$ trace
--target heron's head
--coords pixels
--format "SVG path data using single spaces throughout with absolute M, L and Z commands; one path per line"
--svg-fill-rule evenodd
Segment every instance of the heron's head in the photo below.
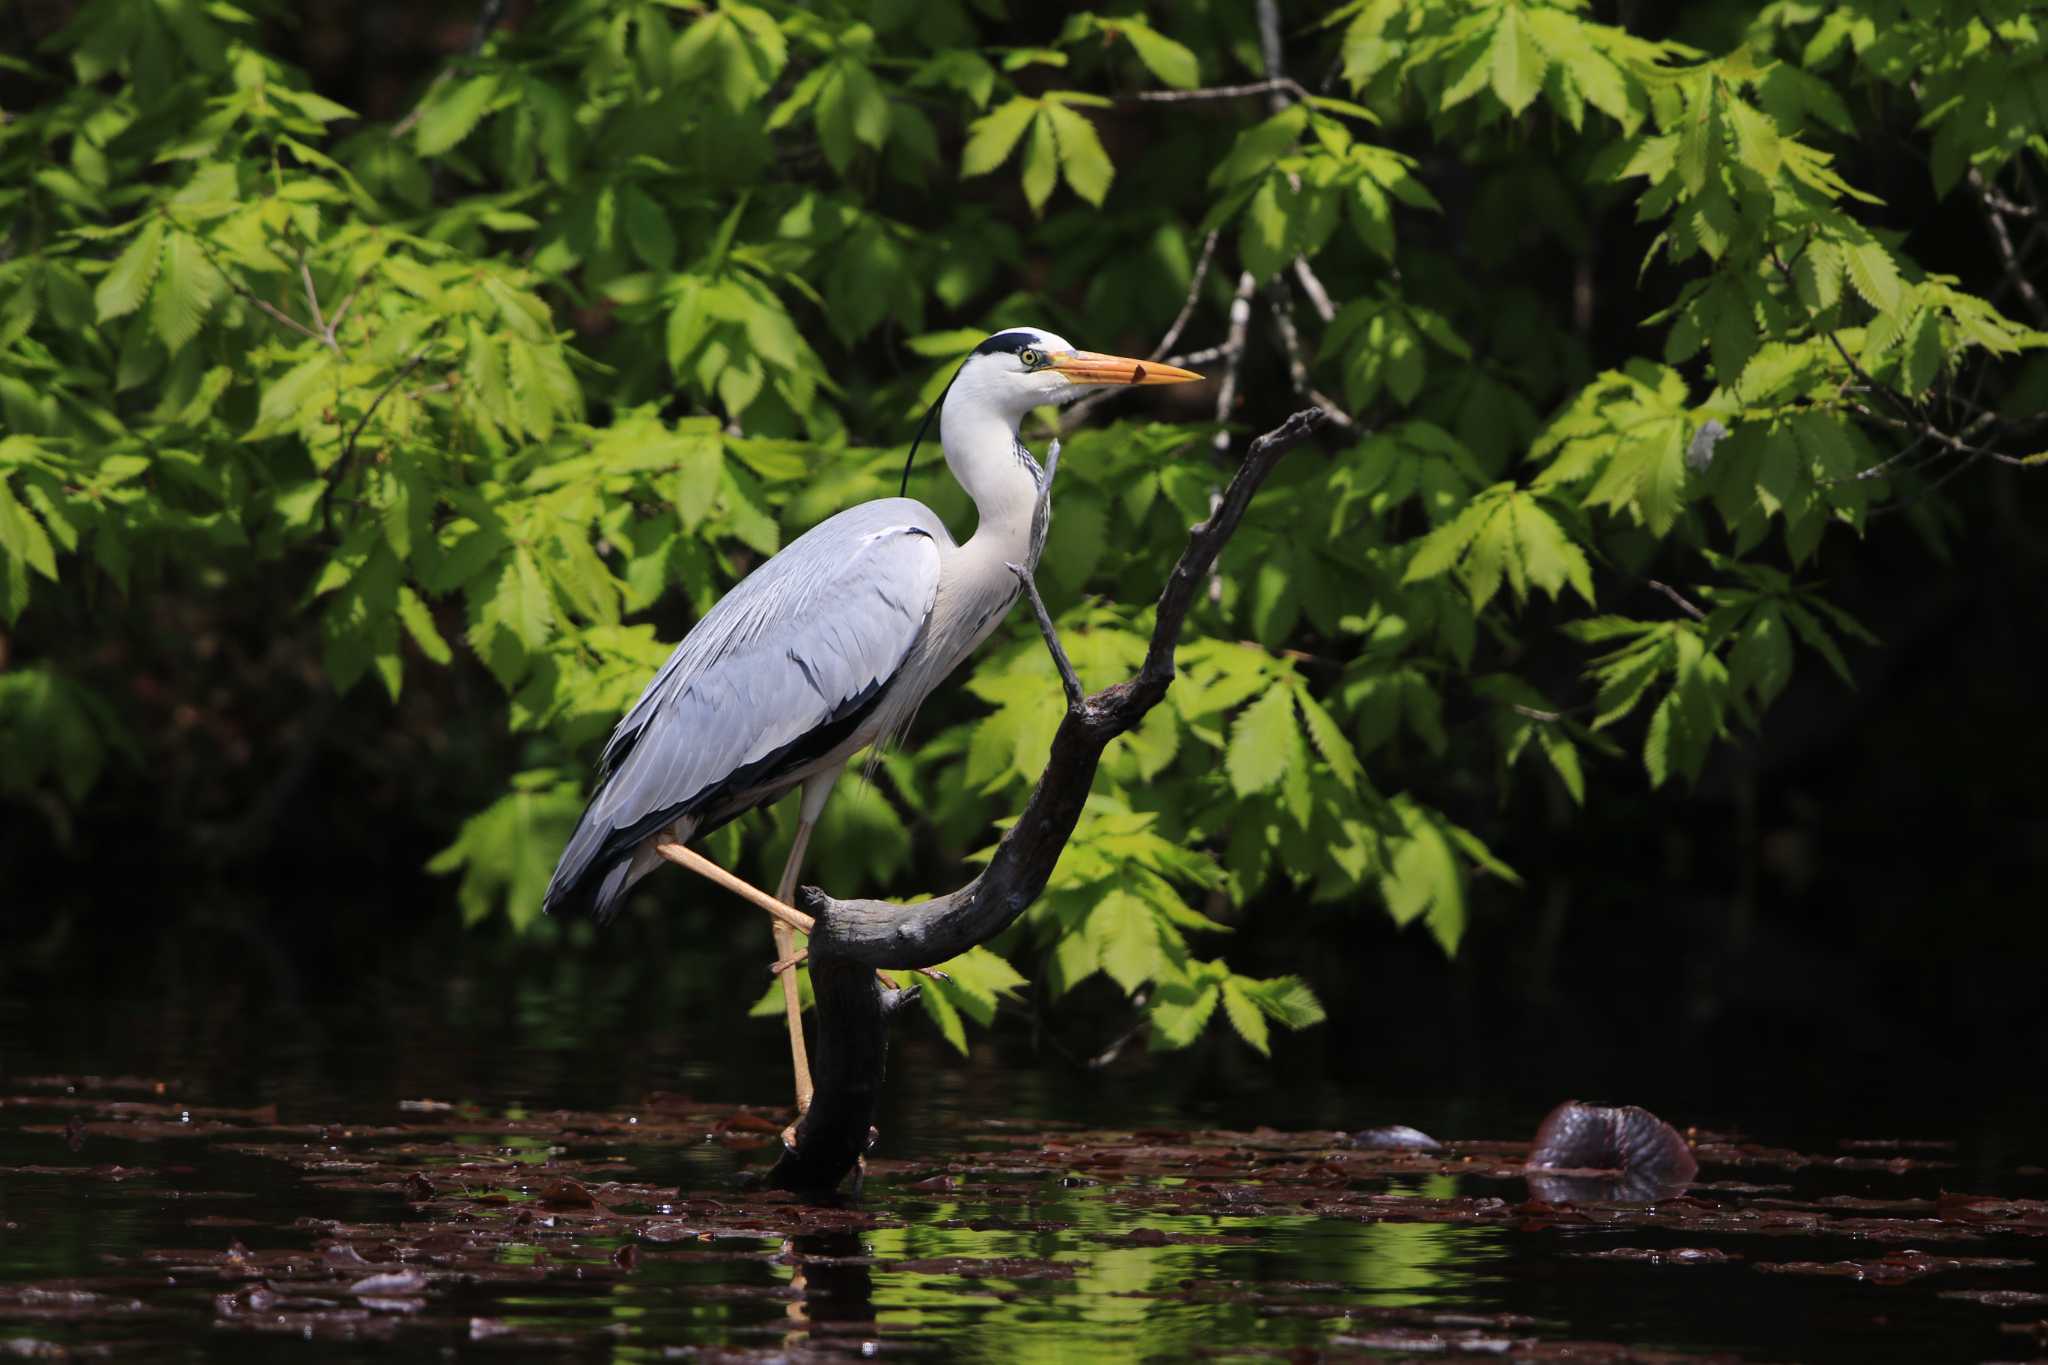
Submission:
M 1055 334 L 1031 326 L 1001 330 L 977 345 L 958 373 L 945 400 L 989 406 L 1016 422 L 1033 407 L 1068 403 L 1095 386 L 1172 384 L 1202 379 L 1198 373 L 1162 363 L 1080 350 Z

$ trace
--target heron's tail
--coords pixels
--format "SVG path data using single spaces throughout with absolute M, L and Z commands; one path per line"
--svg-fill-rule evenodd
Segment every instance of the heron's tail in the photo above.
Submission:
M 603 924 L 614 915 L 633 886 L 662 861 L 649 844 L 650 837 L 669 822 L 650 828 L 614 829 L 587 810 L 564 850 L 545 893 L 542 908 L 547 915 L 590 917 Z

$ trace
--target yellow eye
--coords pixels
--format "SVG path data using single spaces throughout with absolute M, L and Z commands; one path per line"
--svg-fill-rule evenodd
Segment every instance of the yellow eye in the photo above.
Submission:
M 1026 368 L 1033 369 L 1040 367 L 1044 363 L 1045 358 L 1042 352 L 1035 348 L 1025 348 L 1018 353 L 1020 361 Z

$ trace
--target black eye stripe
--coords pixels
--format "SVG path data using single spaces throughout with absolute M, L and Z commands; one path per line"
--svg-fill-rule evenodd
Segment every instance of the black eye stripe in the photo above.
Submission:
M 1039 338 L 1034 332 L 1020 330 L 1014 330 L 990 336 L 974 348 L 973 354 L 980 355 L 1004 352 L 1015 353 L 1038 347 Z

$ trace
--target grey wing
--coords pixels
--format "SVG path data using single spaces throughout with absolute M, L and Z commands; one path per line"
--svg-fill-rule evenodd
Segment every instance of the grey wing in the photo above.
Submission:
M 951 543 L 934 514 L 912 499 L 885 499 L 853 507 L 805 533 L 739 583 L 689 633 L 614 732 L 599 762 L 599 784 L 551 880 L 543 907 L 550 913 L 579 908 L 605 918 L 630 883 L 631 856 L 643 841 L 685 816 L 714 814 L 738 796 L 774 786 L 849 738 L 875 706 L 924 631 L 936 596 L 942 545 Z

